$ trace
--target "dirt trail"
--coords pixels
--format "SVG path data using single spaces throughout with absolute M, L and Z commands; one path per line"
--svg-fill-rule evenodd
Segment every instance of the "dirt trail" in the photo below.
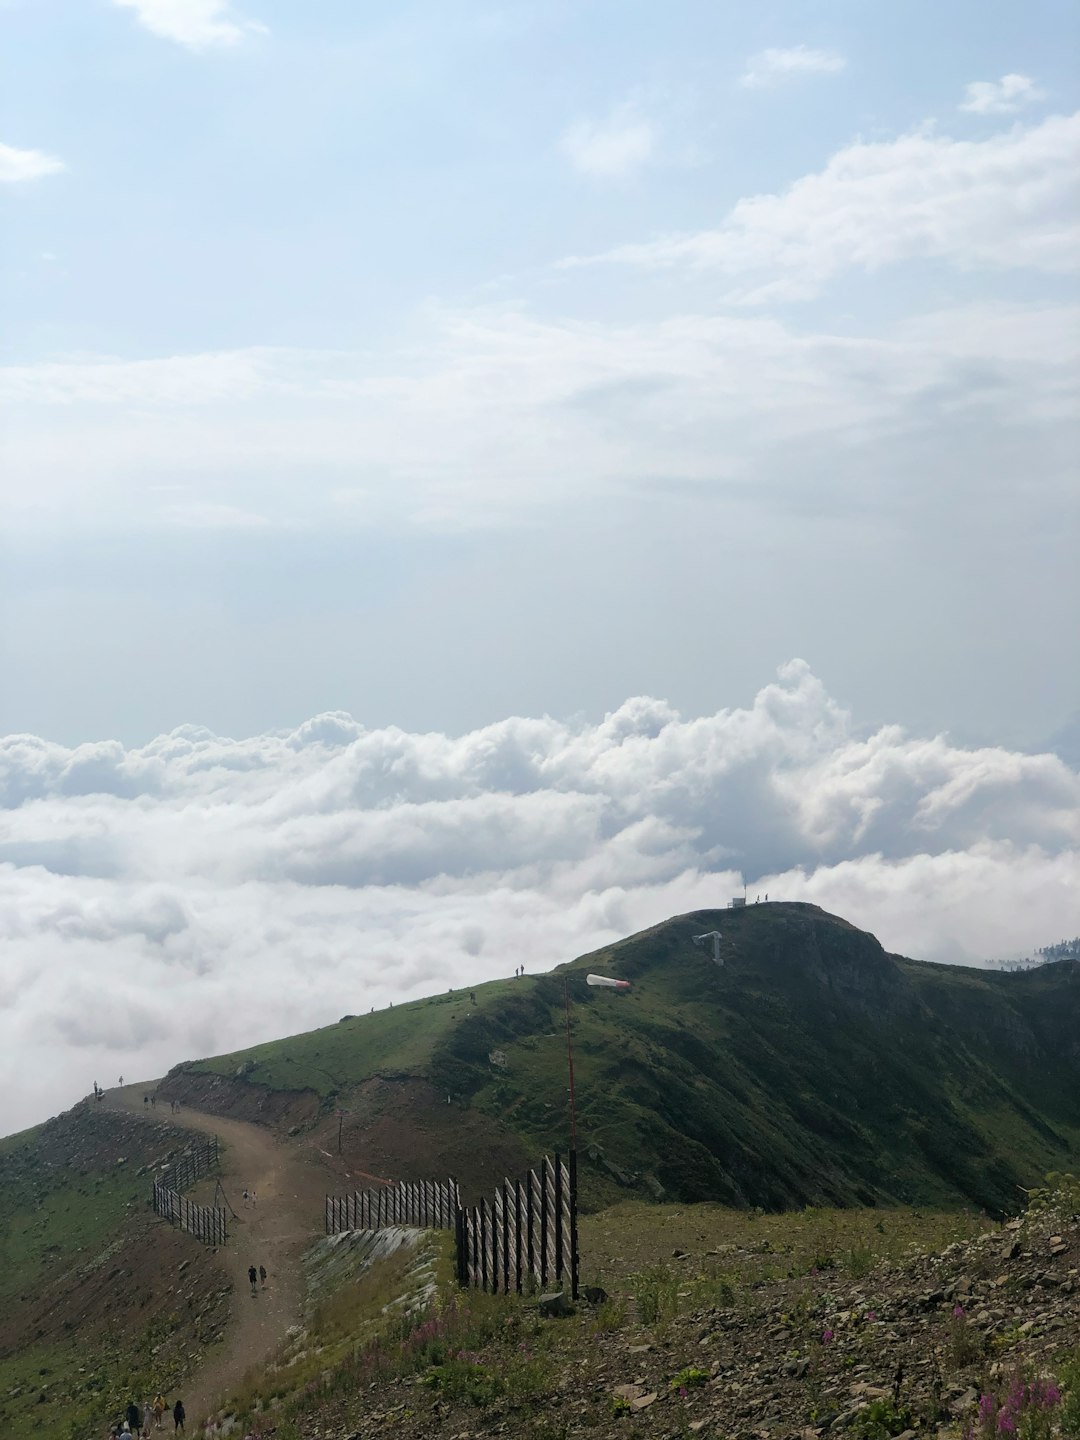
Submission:
M 217 1135 L 222 1144 L 221 1183 L 236 1215 L 229 1215 L 229 1240 L 217 1253 L 234 1287 L 231 1320 L 224 1344 L 190 1380 L 183 1398 L 192 1432 L 229 1396 L 249 1370 L 266 1362 L 284 1339 L 289 1327 L 300 1322 L 303 1293 L 301 1254 L 321 1232 L 326 1176 L 318 1164 L 253 1123 L 185 1109 L 176 1114 L 162 1114 L 160 1105 L 150 1112 L 155 1120 L 163 1119 L 191 1131 Z M 106 1092 L 106 1105 L 146 1114 L 143 1095 L 154 1092 L 152 1082 Z M 266 1267 L 267 1279 L 253 1297 L 247 1273 L 250 1265 Z M 256 1200 L 243 1203 L 243 1190 L 254 1192 Z M 192 1191 L 192 1197 L 208 1204 L 210 1197 Z

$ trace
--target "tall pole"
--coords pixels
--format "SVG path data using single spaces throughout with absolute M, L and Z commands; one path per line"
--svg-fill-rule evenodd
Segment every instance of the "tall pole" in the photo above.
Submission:
M 564 976 L 564 999 L 566 1026 L 570 1117 L 571 1143 L 571 1151 L 576 1153 L 576 1111 L 570 1011 L 568 981 Z

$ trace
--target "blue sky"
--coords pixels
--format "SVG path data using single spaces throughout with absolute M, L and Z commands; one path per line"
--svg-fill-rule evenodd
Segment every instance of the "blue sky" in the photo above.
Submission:
M 0 1132 L 40 1119 L 109 1075 L 141 1075 L 394 1000 L 568 959 L 680 911 L 724 904 L 738 887 L 822 904 L 917 958 L 971 962 L 1024 953 L 1080 930 L 1080 534 L 1079 88 L 1073 71 L 1080 11 L 1063 3 L 361 3 L 198 0 L 0 0 L 0 986 Z
M 632 693 L 658 693 L 698 712 L 746 698 L 787 658 L 803 653 L 863 715 L 1035 745 L 1080 709 L 1075 630 L 1075 193 L 1077 12 L 1066 4 L 274 4 L 267 0 L 6 0 L 1 187 L 4 429 L 3 726 L 72 740 L 108 735 L 137 740 L 190 719 L 246 734 L 340 705 L 375 721 L 458 729 L 514 711 L 600 714 Z

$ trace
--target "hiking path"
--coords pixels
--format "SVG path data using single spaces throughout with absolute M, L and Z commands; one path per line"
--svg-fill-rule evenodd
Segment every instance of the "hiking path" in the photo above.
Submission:
M 301 1257 L 310 1244 L 323 1233 L 323 1205 L 329 1177 L 311 1153 L 288 1145 L 268 1130 L 246 1121 L 190 1110 L 163 1113 L 161 1100 L 150 1112 L 153 1120 L 165 1120 L 180 1129 L 217 1136 L 221 1146 L 220 1183 L 235 1214 L 228 1214 L 228 1241 L 217 1254 L 233 1287 L 230 1321 L 223 1342 L 188 1381 L 183 1397 L 191 1430 L 195 1432 L 242 1383 L 247 1372 L 268 1362 L 283 1342 L 290 1327 L 301 1323 L 304 1289 Z M 155 1091 L 153 1082 L 107 1090 L 104 1102 L 111 1108 L 147 1114 L 142 1095 Z M 250 1265 L 266 1267 L 267 1277 L 252 1294 L 247 1271 Z M 202 1203 L 213 1203 L 198 1190 L 191 1195 Z M 256 1198 L 243 1201 L 244 1189 Z

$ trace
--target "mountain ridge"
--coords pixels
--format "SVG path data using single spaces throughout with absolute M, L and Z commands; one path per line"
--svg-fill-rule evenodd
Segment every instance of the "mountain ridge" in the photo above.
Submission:
M 584 1202 L 601 1205 L 623 1191 L 776 1209 L 805 1204 L 974 1203 L 998 1213 L 1011 1212 L 1047 1169 L 1075 1165 L 1080 1146 L 1080 967 L 1071 962 L 1013 975 L 919 962 L 888 953 L 873 936 L 811 904 L 773 902 L 743 909 L 691 911 L 535 976 L 496 981 L 414 1002 L 242 1052 L 174 1067 L 163 1084 L 165 1094 L 193 1095 L 204 1105 L 262 1102 L 280 1125 L 310 1129 L 327 1141 L 338 1129 L 331 1112 L 350 1110 L 342 1125 L 344 1162 L 409 1179 L 433 1172 L 433 1133 L 470 1126 L 471 1145 L 459 1168 L 468 1189 L 498 1180 L 506 1165 L 541 1148 L 568 1148 L 564 990 L 570 995 Z M 630 993 L 617 995 L 585 986 L 584 975 L 598 968 L 632 981 Z M 720 928 L 721 966 L 691 937 Z M 394 1101 L 404 1096 L 403 1115 L 395 1126 Z

